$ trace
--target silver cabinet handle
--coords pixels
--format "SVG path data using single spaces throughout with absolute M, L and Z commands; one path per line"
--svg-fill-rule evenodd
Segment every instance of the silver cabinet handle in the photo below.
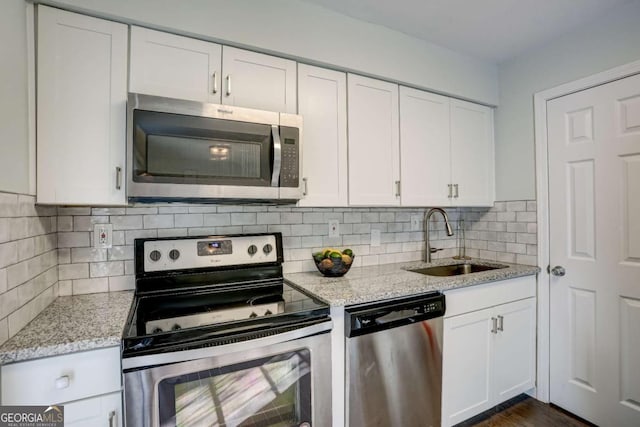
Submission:
M 565 276 L 566 272 L 565 268 L 561 266 L 556 266 L 548 270 L 552 275 L 560 277 Z
M 396 188 L 396 192 L 395 197 L 400 197 L 401 191 L 401 185 L 400 181 L 395 181 Z
M 448 198 L 452 198 L 452 184 L 448 184 Z
M 497 331 L 504 331 L 503 325 L 504 321 L 504 317 L 502 315 L 498 315 L 497 317 L 498 321 L 497 327 Z
M 116 166 L 116 189 L 119 190 L 122 188 L 122 168 L 118 166 Z
M 116 411 L 111 411 L 109 414 L 108 420 L 109 424 L 109 427 L 117 427 L 117 422 Z
M 454 189 L 454 196 L 452 197 L 457 198 L 459 197 L 458 184 L 455 184 L 453 185 Z
M 212 94 L 216 94 L 218 91 L 217 75 L 217 71 L 214 71 L 213 76 L 212 74 L 213 84 Z
M 492 326 L 491 333 L 497 334 L 497 318 L 493 317 L 491 318 L 492 322 Z
M 302 179 L 304 185 L 303 190 L 303 196 L 306 196 L 308 193 L 307 179 L 308 178 L 304 177 Z
M 227 75 L 226 79 L 227 83 L 226 96 L 230 96 L 231 94 L 231 75 Z

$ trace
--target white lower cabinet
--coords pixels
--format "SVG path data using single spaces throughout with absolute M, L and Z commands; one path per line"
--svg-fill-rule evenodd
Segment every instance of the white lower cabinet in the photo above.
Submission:
M 122 392 L 118 392 L 100 396 L 81 400 L 70 403 L 64 405 L 64 411 L 65 427 L 116 427 L 123 426 L 122 405 Z
M 447 293 L 447 313 L 444 320 L 442 426 L 452 426 L 535 387 L 535 348 L 536 315 L 535 276 L 530 276 L 460 289 Z
M 120 347 L 111 347 L 101 349 L 75 353 L 3 365 L 0 369 L 0 405 L 64 405 L 65 426 L 84 427 L 104 426 L 114 427 L 123 425 L 122 408 L 122 389 L 120 355 Z

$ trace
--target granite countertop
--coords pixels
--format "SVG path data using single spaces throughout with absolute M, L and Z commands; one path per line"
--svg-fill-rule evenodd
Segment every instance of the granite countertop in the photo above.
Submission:
M 133 297 L 133 291 L 115 292 L 59 297 L 24 328 L 0 347 L 0 365 L 39 358 L 120 345 L 123 330 Z
M 473 259 L 470 263 L 489 265 L 501 264 L 508 267 L 493 270 L 463 275 L 444 277 L 429 276 L 406 270 L 441 265 L 459 264 L 463 262 L 449 258 L 430 262 L 409 262 L 352 268 L 345 276 L 337 278 L 324 277 L 318 271 L 286 274 L 285 279 L 294 286 L 306 291 L 332 306 L 343 306 L 401 297 L 434 291 L 443 291 L 495 281 L 536 274 L 540 271 L 539 267 Z

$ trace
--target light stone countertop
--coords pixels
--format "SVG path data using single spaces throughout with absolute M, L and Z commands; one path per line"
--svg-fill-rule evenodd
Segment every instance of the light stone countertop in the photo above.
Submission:
M 494 265 L 498 264 L 508 266 L 504 268 L 469 274 L 445 277 L 428 276 L 406 270 L 441 265 L 459 264 L 464 261 L 449 259 L 435 260 L 431 263 L 421 262 L 409 262 L 352 268 L 345 276 L 336 278 L 324 277 L 317 271 L 285 274 L 285 279 L 294 286 L 306 291 L 332 306 L 344 306 L 420 294 L 435 291 L 442 291 L 512 278 L 536 274 L 540 271 L 539 267 L 473 259 L 469 262 L 477 264 Z
M 0 347 L 0 365 L 58 355 L 113 346 L 117 346 L 121 344 L 123 330 L 133 297 L 133 291 L 115 292 L 59 297 L 25 327 Z

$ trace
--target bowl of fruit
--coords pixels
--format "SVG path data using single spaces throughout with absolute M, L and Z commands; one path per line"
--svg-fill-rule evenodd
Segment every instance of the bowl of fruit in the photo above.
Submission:
M 314 262 L 319 272 L 328 277 L 338 277 L 342 276 L 348 272 L 353 262 L 355 255 L 351 249 L 345 249 L 341 251 L 333 248 L 326 248 L 321 251 L 312 254 Z

